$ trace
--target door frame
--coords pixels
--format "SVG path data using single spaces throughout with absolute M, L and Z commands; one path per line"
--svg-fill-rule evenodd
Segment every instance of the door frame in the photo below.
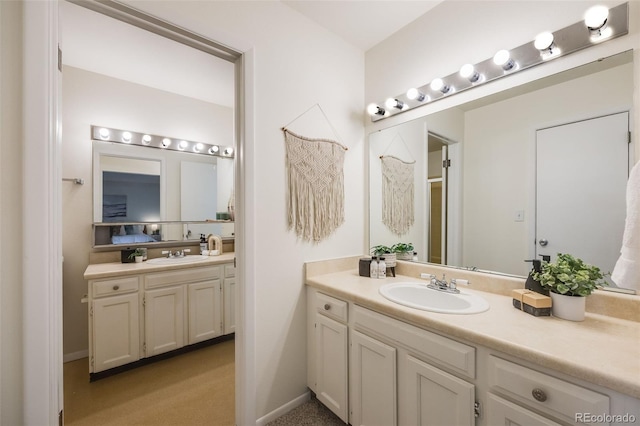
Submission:
M 62 308 L 62 252 L 61 141 L 61 73 L 58 69 L 59 26 L 58 19 L 59 0 L 44 2 L 24 2 L 23 81 L 23 155 L 25 162 L 22 178 L 23 183 L 24 241 L 39 241 L 38 250 L 33 250 L 32 244 L 25 244 L 23 250 L 23 363 L 24 367 L 22 409 L 25 424 L 55 424 L 60 422 L 63 405 Z M 108 0 L 103 2 L 79 2 L 81 6 L 104 7 L 130 24 L 141 23 L 143 29 L 165 30 L 175 35 L 169 38 L 202 50 L 216 46 L 220 51 L 215 55 L 234 62 L 236 81 L 235 95 L 236 157 L 235 188 L 236 198 L 235 249 L 238 266 L 236 274 L 238 289 L 236 303 L 238 318 L 236 333 L 236 424 L 256 424 L 254 355 L 255 329 L 254 288 L 250 265 L 254 262 L 247 244 L 247 231 L 254 232 L 245 226 L 247 218 L 245 204 L 248 195 L 245 189 L 248 182 L 246 173 L 247 153 L 253 142 L 254 57 L 251 49 L 242 51 L 214 41 L 122 4 Z M 38 261 L 39 268 L 29 267 L 33 261 Z M 214 49 L 204 50 L 214 55 Z

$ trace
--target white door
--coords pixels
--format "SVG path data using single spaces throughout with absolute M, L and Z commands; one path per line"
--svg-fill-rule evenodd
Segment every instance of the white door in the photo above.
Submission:
M 145 338 L 146 356 L 149 357 L 180 348 L 184 346 L 184 287 L 180 286 L 145 291 Z
M 407 415 L 407 424 L 426 426 L 452 425 L 461 426 L 471 426 L 475 425 L 474 408 L 474 401 L 475 389 L 474 385 L 449 374 L 410 355 L 407 355 L 406 372 L 403 378 L 407 387 L 407 397 L 405 401 L 401 401 L 403 413 Z
M 220 280 L 211 280 L 207 281 L 194 283 L 188 285 L 188 343 L 192 344 L 208 340 L 219 336 L 223 334 L 222 325 L 222 319 L 221 284 Z
M 377 340 L 351 329 L 350 371 L 350 395 L 351 413 L 350 424 L 357 426 L 393 426 L 397 424 L 396 379 L 396 349 Z
M 628 135 L 629 123 L 628 112 L 625 112 L 536 131 L 536 138 L 536 255 L 550 255 L 552 262 L 558 253 L 568 253 L 580 258 L 587 263 L 597 266 L 604 272 L 611 272 L 619 255 L 622 240 L 626 210 L 625 198 L 629 159 Z
M 317 398 L 343 421 L 348 422 L 348 408 L 347 358 L 348 354 L 347 350 L 348 338 L 346 325 L 339 323 L 320 314 L 316 314 L 315 330 L 316 346 L 316 384 Z

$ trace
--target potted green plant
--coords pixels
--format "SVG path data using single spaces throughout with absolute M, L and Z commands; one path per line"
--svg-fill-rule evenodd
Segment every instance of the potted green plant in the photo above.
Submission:
M 533 277 L 545 288 L 549 289 L 552 300 L 552 314 L 560 318 L 576 321 L 580 321 L 584 319 L 586 296 L 590 295 L 595 289 L 608 285 L 603 279 L 605 275 L 595 266 L 587 264 L 582 260 L 571 255 L 559 253 L 555 262 L 542 262 L 541 272 L 534 272 Z
M 384 257 L 387 267 L 395 267 L 396 263 L 396 253 L 391 249 L 393 248 L 383 245 L 378 245 L 371 247 L 371 253 L 373 256 Z
M 143 261 L 144 251 L 144 250 L 140 248 L 136 248 L 129 256 L 129 259 L 135 259 L 136 264 L 137 263 L 141 263 Z
M 398 243 L 391 247 L 392 251 L 396 253 L 397 259 L 402 260 L 412 260 L 413 257 L 414 247 L 412 243 Z

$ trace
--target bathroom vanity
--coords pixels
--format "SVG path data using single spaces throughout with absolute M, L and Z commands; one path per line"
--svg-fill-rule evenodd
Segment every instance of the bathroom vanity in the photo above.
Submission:
M 230 335 L 235 332 L 235 278 L 234 253 L 226 253 L 219 256 L 212 256 L 192 262 L 176 263 L 167 262 L 119 263 L 105 263 L 89 265 L 83 277 L 88 280 L 89 326 L 89 366 L 91 379 L 98 373 L 155 356 Z
M 576 323 L 551 317 L 534 317 L 511 307 L 510 287 L 524 285 L 503 277 L 461 272 L 457 278 L 469 279 L 471 285 L 462 290 L 483 297 L 490 305 L 489 311 L 468 315 L 436 313 L 405 307 L 379 295 L 379 286 L 392 282 L 419 281 L 420 272 L 441 273 L 442 268 L 398 262 L 397 277 L 378 280 L 358 276 L 357 258 L 306 263 L 308 334 L 308 386 L 320 400 L 344 421 L 351 424 L 491 426 L 501 424 L 541 425 L 622 424 L 640 420 L 640 323 L 635 316 L 628 320 L 590 312 L 584 322 Z M 639 309 L 640 301 L 636 296 L 616 297 L 619 311 Z

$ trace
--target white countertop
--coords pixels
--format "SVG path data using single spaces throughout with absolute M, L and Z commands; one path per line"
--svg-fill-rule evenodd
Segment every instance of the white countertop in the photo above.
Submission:
M 209 256 L 209 259 L 194 262 L 177 264 L 154 264 L 146 262 L 138 263 L 118 263 L 120 262 L 108 263 L 90 264 L 85 271 L 84 275 L 84 279 L 89 280 L 103 278 L 111 278 L 121 276 L 169 270 L 174 270 L 208 266 L 226 263 L 233 262 L 236 253 L 231 252 L 215 256 Z
M 588 313 L 584 322 L 573 322 L 551 317 L 535 317 L 514 308 L 511 297 L 459 286 L 462 291 L 478 294 L 489 302 L 490 310 L 479 314 L 463 315 L 435 313 L 406 307 L 390 301 L 379 294 L 379 287 L 387 283 L 403 281 L 421 282 L 418 278 L 400 275 L 379 280 L 359 276 L 356 269 L 307 276 L 305 284 L 342 299 L 409 323 L 438 332 L 449 337 L 465 340 L 566 374 L 640 399 L 640 322 Z

